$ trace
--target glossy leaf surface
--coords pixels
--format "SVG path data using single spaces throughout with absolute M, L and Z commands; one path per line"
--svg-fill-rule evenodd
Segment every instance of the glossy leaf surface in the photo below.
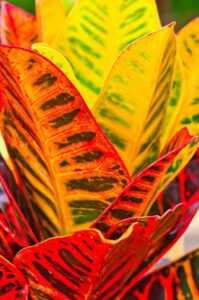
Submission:
M 163 300 L 169 300 L 182 299 L 186 300 L 193 299 L 199 299 L 199 248 L 178 260 L 167 266 L 161 269 L 146 276 L 139 282 L 135 286 L 124 298 L 124 300 L 150 300 L 154 299 Z
M 53 39 L 47 36 L 47 33 L 50 32 L 51 25 L 51 21 L 45 22 L 49 18 L 48 11 L 51 2 L 45 5 L 46 0 L 39 0 L 40 8 L 37 9 L 42 24 L 43 22 L 44 41 L 54 48 L 61 52 L 69 61 L 72 65 L 76 76 L 81 86 L 81 90 L 88 105 L 92 107 L 103 85 L 108 72 L 119 52 L 130 43 L 136 39 L 152 31 L 160 28 L 160 23 L 155 2 L 154 0 L 137 0 L 139 1 L 111 0 L 107 1 L 101 0 L 92 1 L 88 0 L 79 0 L 64 23 L 63 17 L 63 13 L 56 14 L 60 21 L 54 26 L 61 26 L 61 30 L 56 30 L 57 34 Z M 56 1 L 52 1 L 52 6 Z
M 153 203 L 152 201 L 154 200 L 153 196 L 166 171 L 178 153 L 192 141 L 196 138 L 190 136 L 186 128 L 184 128 L 172 138 L 168 146 L 164 149 L 163 156 L 145 169 L 129 183 L 129 184 L 120 194 L 98 219 L 91 226 L 101 230 L 105 232 L 118 221 L 137 216 L 147 215 Z
M 118 150 L 126 165 L 130 173 L 134 175 L 157 158 L 160 148 L 161 129 L 163 124 L 171 88 L 176 54 L 176 39 L 173 30 L 173 24 L 163 28 L 136 41 L 126 48 L 117 59 L 108 77 L 101 93 L 94 107 L 93 112 L 105 133 Z
M 2 128 L 3 132 L 11 157 L 15 163 L 26 191 L 26 195 L 33 206 L 46 237 L 62 233 L 62 234 L 88 224 L 98 216 L 127 184 L 130 178 L 121 160 L 112 146 L 107 140 L 91 115 L 83 99 L 65 75 L 53 64 L 37 53 L 23 49 L 1 46 L 0 50 L 1 88 L 5 105 Z
M 0 299 L 5 300 L 19 300 L 17 299 L 23 300 L 27 300 L 28 294 L 28 289 L 27 284 L 22 274 L 17 270 L 15 266 L 10 263 L 1 256 L 0 257 Z
M 33 299 L 47 299 L 121 299 L 131 285 L 136 282 L 143 272 L 159 257 L 170 247 L 175 239 L 179 237 L 194 215 L 196 211 L 196 207 L 187 207 L 180 205 L 174 211 L 170 211 L 162 217 L 149 217 L 127 220 L 123 223 L 128 229 L 125 235 L 118 239 L 120 226 L 113 229 L 111 236 L 117 239 L 115 241 L 104 239 L 98 231 L 94 230 L 83 230 L 63 238 L 53 238 L 40 244 L 25 249 L 19 252 L 15 258 L 15 265 L 27 276 L 29 283 Z
M 1 1 L 1 11 L 0 15 L 1 21 L 1 27 L 0 31 L 1 35 L 1 41 L 3 44 L 18 45 L 30 48 L 32 44 L 38 41 L 39 37 L 39 29 L 37 21 L 35 17 L 24 10 L 18 7 L 4 1 Z

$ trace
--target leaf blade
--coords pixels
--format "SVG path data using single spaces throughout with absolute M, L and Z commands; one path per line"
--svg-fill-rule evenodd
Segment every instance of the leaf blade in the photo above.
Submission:
M 93 2 L 79 0 L 76 5 L 66 20 L 61 31 L 57 35 L 53 41 L 43 40 L 54 48 L 61 52 L 68 59 L 72 66 L 79 81 L 83 95 L 90 108 L 93 105 L 106 77 L 107 73 L 112 65 L 118 53 L 128 44 L 139 37 L 149 32 L 160 28 L 160 23 L 155 2 L 154 0 L 146 1 L 132 1 L 127 3 L 123 0 L 115 2 L 111 0 L 106 2 L 99 0 Z M 45 1 L 40 0 L 44 13 L 46 8 Z
M 39 38 L 39 29 L 37 21 L 35 17 L 26 11 L 16 6 L 6 2 L 2 0 L 1 5 L 1 37 L 2 43 L 12 45 L 20 45 L 25 47 L 30 48 L 32 43 L 36 42 Z
M 139 282 L 135 286 L 124 298 L 124 300 L 130 298 L 138 300 L 147 300 L 149 295 L 156 298 L 160 297 L 163 292 L 165 299 L 171 299 L 182 296 L 186 299 L 188 292 L 189 297 L 196 298 L 199 296 L 199 289 L 197 277 L 197 273 L 199 272 L 199 266 L 198 262 L 199 258 L 199 250 L 197 249 L 186 255 L 180 259 L 159 270 L 152 273 L 146 276 Z
M 13 265 L 1 256 L 0 257 L 1 274 L 0 283 L 0 299 L 11 299 L 15 300 L 19 299 L 26 300 L 28 296 L 28 289 L 26 281 L 21 272 L 18 271 L 14 265 Z
M 93 109 L 94 115 L 100 124 L 106 134 L 115 146 L 123 159 L 130 173 L 134 176 L 142 169 L 156 159 L 160 150 L 160 143 L 164 117 L 167 108 L 168 100 L 168 96 L 171 90 L 172 78 L 175 63 L 176 45 L 175 37 L 173 31 L 173 25 L 171 24 L 136 41 L 126 48 L 117 59 L 109 75 L 101 93 Z
M 125 220 L 123 224 L 129 224 L 128 230 L 125 235 L 118 239 L 116 230 L 115 240 L 104 239 L 98 231 L 89 229 L 77 232 L 70 236 L 62 238 L 53 238 L 48 240 L 33 247 L 29 247 L 19 252 L 15 258 L 15 264 L 21 271 L 25 273 L 29 282 L 32 297 L 36 300 L 38 294 L 42 295 L 41 299 L 45 299 L 50 296 L 51 298 L 62 299 L 69 297 L 73 300 L 87 297 L 87 299 L 121 299 L 131 287 L 150 266 L 155 263 L 183 232 L 197 211 L 197 207 L 182 204 L 160 218 L 156 216 L 154 217 L 135 218 L 131 220 Z M 78 280 L 80 274 L 82 274 L 82 280 Z M 70 271 L 70 276 L 65 274 Z M 38 280 L 43 283 L 38 285 Z M 52 253 L 54 260 L 51 260 Z M 175 234 L 171 234 L 175 230 Z
M 0 65 L 2 72 L 1 88 L 4 94 L 5 104 L 3 123 L 3 132 L 12 158 L 15 162 L 26 191 L 26 195 L 42 220 L 47 237 L 49 228 L 54 236 L 66 229 L 66 222 L 71 230 L 78 226 L 84 226 L 99 215 L 121 189 L 126 185 L 130 178 L 124 165 L 115 150 L 102 133 L 88 109 L 82 98 L 71 83 L 57 67 L 39 54 L 26 49 L 1 46 L 0 51 L 2 64 Z
M 120 221 L 125 219 L 147 215 L 154 203 L 154 194 L 156 194 L 156 190 L 160 183 L 165 173 L 179 152 L 192 142 L 196 138 L 191 136 L 190 136 L 186 128 L 184 128 L 172 138 L 168 146 L 165 150 L 160 158 L 146 168 L 132 180 L 129 184 L 120 194 L 106 210 L 100 215 L 98 219 L 91 224 L 91 227 L 96 228 L 100 230 L 105 234 L 115 224 Z

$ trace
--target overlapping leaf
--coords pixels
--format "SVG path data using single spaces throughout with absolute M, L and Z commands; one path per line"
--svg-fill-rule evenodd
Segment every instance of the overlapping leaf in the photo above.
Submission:
M 93 105 L 103 85 L 108 72 L 118 54 L 123 48 L 136 39 L 152 31 L 160 28 L 160 23 L 155 2 L 154 0 L 137 0 L 139 1 L 111 0 L 107 1 L 101 0 L 92 1 L 88 0 L 79 0 L 64 23 L 63 12 L 57 13 L 56 17 L 60 19 L 55 23 L 54 29 L 54 33 L 57 32 L 56 38 L 50 28 L 52 24 L 52 18 L 54 18 L 54 10 L 51 16 L 48 11 L 53 9 L 54 5 L 60 1 L 51 1 L 46 5 L 47 0 L 39 0 L 38 3 L 40 6 L 37 10 L 41 25 L 43 27 L 44 41 L 54 48 L 60 51 L 69 61 L 72 65 L 76 76 L 81 86 L 81 90 L 89 106 Z M 55 28 L 59 27 L 59 31 Z M 48 36 L 48 32 L 52 33 Z
M 183 98 L 185 95 L 186 91 L 185 78 L 184 69 L 180 58 L 178 54 L 177 58 L 174 73 L 174 77 L 172 89 L 165 116 L 164 124 L 162 133 L 161 140 L 162 147 L 164 147 L 166 143 L 170 138 L 171 131 L 170 133 L 170 131 L 173 125 L 173 123 L 183 104 Z
M 135 286 L 124 298 L 124 300 L 143 300 L 162 299 L 167 300 L 182 299 L 186 300 L 191 299 L 199 299 L 199 260 L 199 248 L 178 260 L 167 266 L 146 276 L 139 282 Z
M 17 183 L 13 175 L 13 171 L 11 171 L 7 164 L 4 160 L 0 154 L 0 173 L 2 177 L 2 178 L 6 185 L 6 190 L 8 187 L 10 193 L 13 200 L 19 208 L 21 212 L 25 217 L 26 220 L 30 226 L 32 230 L 35 234 L 32 234 L 39 238 L 40 234 L 39 233 L 39 227 L 37 223 L 36 218 L 30 206 L 21 189 Z M 37 239 L 32 238 L 35 242 Z
M 126 292 L 138 279 L 144 271 L 162 255 L 183 232 L 193 217 L 197 209 L 194 204 L 189 206 L 181 204 L 174 210 L 169 212 L 162 217 L 152 217 L 136 218 L 129 220 L 125 220 L 123 223 L 127 230 L 125 235 L 118 239 L 120 226 L 118 223 L 110 236 L 116 238 L 116 241 L 104 239 L 98 231 L 94 230 L 83 230 L 63 238 L 53 238 L 40 244 L 25 249 L 19 252 L 15 259 L 15 264 L 25 275 L 29 282 L 31 293 L 33 299 L 65 299 L 121 299 Z
M 168 100 L 172 84 L 172 78 L 175 64 L 176 50 L 176 39 L 173 30 L 173 24 L 140 39 L 126 48 L 116 61 L 109 75 L 101 93 L 94 107 L 93 111 L 94 115 L 100 124 L 106 134 L 118 150 L 126 165 L 130 173 L 134 175 L 141 169 L 156 159 L 159 153 L 161 137 L 161 130 L 168 103 Z
M 3 133 L 11 156 L 15 163 L 25 188 L 26 195 L 34 208 L 45 236 L 51 236 L 73 230 L 80 226 L 84 226 L 94 220 L 109 204 L 126 185 L 130 178 L 120 158 L 98 127 L 82 98 L 64 74 L 53 64 L 37 53 L 23 49 L 1 46 L 0 50 L 1 88 L 5 106 L 2 127 Z
M 35 17 L 30 14 L 24 10 L 18 7 L 4 1 L 1 1 L 1 11 L 0 15 L 1 23 L 0 32 L 1 38 L 1 42 L 5 44 L 15 45 L 19 45 L 30 48 L 31 44 L 38 41 L 39 37 L 39 30 L 38 23 Z
M 57 66 L 61 69 L 68 78 L 74 85 L 79 92 L 80 92 L 80 87 L 76 78 L 73 71 L 71 66 L 64 56 L 54 49 L 50 47 L 46 44 L 41 43 L 37 43 L 32 45 L 32 49 L 38 52 L 47 58 Z
M 199 201 L 199 160 L 196 154 L 186 167 L 182 170 L 178 176 L 169 184 L 159 196 L 157 200 L 155 201 L 148 214 L 151 215 L 156 215 L 154 214 L 162 215 L 168 210 L 172 208 L 179 203 L 183 203 L 194 200 Z M 199 150 L 198 153 L 199 156 Z
M 105 211 L 91 226 L 101 230 L 101 231 L 105 233 L 116 223 L 121 220 L 137 216 L 147 215 L 153 203 L 152 201 L 154 200 L 153 196 L 166 171 L 178 153 L 192 141 L 196 138 L 190 136 L 186 129 L 187 128 L 183 129 L 177 134 L 172 138 L 169 144 L 164 151 L 162 157 L 142 171 L 139 175 L 135 177 L 113 202 Z
M 15 266 L 10 263 L 1 256 L 0 257 L 0 299 L 5 300 L 18 300 L 16 299 L 26 300 L 28 296 L 28 289 L 27 284 L 22 274 L 17 270 Z
M 192 21 L 181 30 L 178 35 L 178 43 L 179 55 L 181 59 L 184 73 L 184 81 L 185 89 L 179 110 L 177 116 L 174 115 L 174 117 L 168 138 L 172 134 L 184 126 L 188 126 L 191 133 L 199 136 L 199 87 L 198 83 L 199 73 L 199 32 L 198 28 L 199 24 L 199 18 Z M 159 190 L 163 190 L 166 185 L 182 170 L 194 154 L 199 146 L 199 140 L 197 143 L 193 143 L 190 147 L 189 153 L 181 153 L 176 159 L 169 170 L 163 181 Z
M 37 239 L 31 229 L 18 205 L 13 197 L 5 180 L 4 177 L 6 174 L 6 178 L 9 182 L 9 185 L 12 186 L 12 191 L 16 190 L 15 189 L 13 179 L 10 173 L 4 166 L 1 161 L 0 184 L 0 255 L 2 255 L 8 259 L 12 260 L 15 254 L 21 249 L 25 247 L 33 244 L 37 242 Z M 25 200 L 19 190 L 16 195 L 18 201 L 26 214 L 27 218 L 32 216 L 29 209 L 23 201 Z M 32 225 L 34 229 L 34 221 L 31 217 Z

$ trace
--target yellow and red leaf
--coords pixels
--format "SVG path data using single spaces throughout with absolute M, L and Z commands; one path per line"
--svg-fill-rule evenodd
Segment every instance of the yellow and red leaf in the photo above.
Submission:
M 52 238 L 39 244 L 20 251 L 16 256 L 14 262 L 17 267 L 22 271 L 28 280 L 32 299 L 49 299 L 55 299 L 59 300 L 68 299 L 121 299 L 147 269 L 170 248 L 175 241 L 180 237 L 195 214 L 198 207 L 193 204 L 182 204 L 161 217 L 156 216 L 130 219 L 123 221 L 123 229 L 126 225 L 126 233 L 120 237 L 119 232 L 121 223 L 117 225 L 109 238 L 105 239 L 98 230 L 85 230 L 79 231 L 70 236 L 58 238 Z M 115 238 L 115 240 L 110 240 L 110 237 Z
M 17 268 L 1 256 L 0 257 L 0 299 L 5 300 L 16 300 L 20 299 L 23 300 L 27 300 L 28 296 L 28 286 L 26 281 L 23 275 Z
M 154 203 L 155 199 L 153 198 L 154 194 L 165 173 L 178 153 L 183 149 L 191 142 L 196 138 L 191 136 L 190 136 L 186 128 L 184 128 L 172 138 L 169 144 L 163 152 L 162 157 L 146 168 L 130 182 L 128 186 L 124 189 L 107 209 L 99 217 L 91 226 L 96 228 L 104 232 L 104 233 L 112 227 L 116 223 L 121 220 L 133 217 L 147 215 L 151 207 Z
M 132 288 L 132 290 L 127 293 L 123 300 L 143 300 L 162 299 L 166 300 L 183 299 L 199 299 L 199 283 L 198 279 L 199 269 L 199 249 L 196 249 L 178 260 L 154 272 L 147 275 Z
M 14 45 L 18 45 L 30 48 L 32 44 L 39 40 L 39 26 L 35 16 L 31 15 L 26 11 L 16 6 L 2 0 L 1 4 L 1 12 L 0 16 L 1 20 L 1 25 L 0 29 L 1 41 L 4 44 Z
M 0 87 L 4 104 L 4 112 L 1 127 L 10 155 L 15 163 L 25 188 L 26 195 L 35 211 L 45 236 L 63 234 L 88 225 L 102 212 L 125 186 L 130 181 L 130 177 L 122 161 L 113 147 L 107 140 L 92 116 L 81 96 L 64 74 L 53 64 L 45 58 L 33 51 L 12 47 L 0 46 Z

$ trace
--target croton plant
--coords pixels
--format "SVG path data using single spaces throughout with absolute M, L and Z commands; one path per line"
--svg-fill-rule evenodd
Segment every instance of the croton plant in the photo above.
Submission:
M 79 0 L 73 5 L 75 1 L 48 0 L 37 0 L 36 5 L 36 17 L 6 2 L 1 2 L 0 31 L 1 40 L 0 51 L 1 130 L 10 157 L 0 157 L 0 178 L 1 182 L 0 211 L 0 299 L 23 299 L 52 300 L 74 299 L 175 300 L 199 300 L 199 248 L 169 265 L 157 269 L 155 264 L 175 243 L 182 235 L 194 217 L 199 206 L 199 158 L 197 154 L 199 127 L 199 19 L 193 20 L 178 33 L 174 33 L 174 23 L 161 27 L 155 0 Z

